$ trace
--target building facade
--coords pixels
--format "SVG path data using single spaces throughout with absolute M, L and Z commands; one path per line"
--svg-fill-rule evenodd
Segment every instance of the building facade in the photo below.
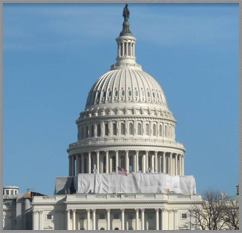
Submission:
M 164 92 L 158 82 L 150 75 L 142 70 L 142 66 L 136 63 L 135 50 L 136 39 L 130 30 L 128 21 L 130 13 L 126 4 L 123 13 L 124 21 L 122 31 L 116 40 L 118 49 L 116 63 L 111 66 L 111 70 L 100 77 L 90 89 L 85 108 L 76 122 L 78 129 L 78 141 L 70 144 L 68 149 L 69 157 L 69 177 L 73 181 L 66 181 L 65 185 L 69 182 L 68 192 L 56 192 L 55 196 L 35 197 L 33 201 L 33 230 L 59 230 L 63 229 L 74 230 L 178 230 L 187 222 L 188 214 L 193 204 L 200 204 L 203 198 L 195 192 L 185 193 L 172 188 L 184 177 L 185 171 L 184 167 L 185 149 L 182 143 L 176 142 L 175 133 L 176 120 L 169 109 Z M 122 192 L 110 191 L 110 187 L 119 182 L 118 176 L 123 176 L 123 182 L 127 185 L 127 179 L 141 179 L 137 192 L 129 191 L 124 187 Z M 157 189 L 157 191 L 142 191 L 142 185 L 158 187 L 159 179 L 162 175 L 169 188 Z M 82 188 L 90 184 L 91 179 L 95 180 L 93 189 Z M 96 189 L 98 181 L 102 187 L 102 191 Z M 151 184 L 153 178 L 158 179 L 157 183 Z M 188 187 L 183 185 L 183 191 Z M 168 183 L 176 181 L 174 185 Z M 148 180 L 150 184 L 144 184 Z

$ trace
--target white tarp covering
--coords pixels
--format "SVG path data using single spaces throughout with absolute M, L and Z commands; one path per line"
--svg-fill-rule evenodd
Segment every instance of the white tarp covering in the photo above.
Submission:
M 75 188 L 77 193 L 167 193 L 167 190 L 172 191 L 175 193 L 180 193 L 186 195 L 191 195 L 196 194 L 196 185 L 195 180 L 193 176 L 172 176 L 167 174 L 159 173 L 153 173 L 155 174 L 147 173 L 140 173 L 128 174 L 127 176 L 113 173 L 114 174 L 100 174 L 79 174 L 75 182 Z

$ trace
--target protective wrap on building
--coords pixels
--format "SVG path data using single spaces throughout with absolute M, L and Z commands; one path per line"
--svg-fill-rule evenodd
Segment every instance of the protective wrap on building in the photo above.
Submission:
M 168 174 L 158 173 L 137 173 L 125 175 L 114 174 L 100 174 L 80 174 L 74 178 L 74 182 L 75 188 L 77 193 L 165 193 L 169 192 L 180 193 L 186 195 L 191 195 L 196 194 L 196 185 L 195 180 L 193 176 L 173 176 Z

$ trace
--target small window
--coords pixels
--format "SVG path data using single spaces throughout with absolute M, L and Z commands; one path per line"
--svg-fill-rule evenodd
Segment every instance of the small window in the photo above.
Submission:
M 162 125 L 160 125 L 159 128 L 159 136 L 162 136 Z
M 88 136 L 88 126 L 86 126 L 86 139 Z
M 133 215 L 129 215 L 128 219 L 129 218 L 130 219 L 134 219 L 134 216 Z
M 138 123 L 138 135 L 141 135 L 142 134 L 141 123 Z
M 132 93 L 130 89 L 129 91 L 129 95 L 130 97 Z
M 115 96 L 118 96 L 118 91 L 116 89 L 115 94 Z
M 182 213 L 182 219 L 186 219 L 187 218 L 187 214 L 186 213 Z
M 153 93 L 153 97 L 155 98 L 155 93 Z
M 100 230 L 106 230 L 104 228 L 100 228 Z
M 154 217 L 154 215 L 152 214 L 148 214 L 148 219 L 153 219 Z
M 129 126 L 129 134 L 132 135 L 134 134 L 134 130 L 133 123 L 130 123 Z
M 118 230 L 120 229 L 116 227 L 114 230 Z
M 117 127 L 116 123 L 113 123 L 113 135 L 117 135 Z
M 149 135 L 149 124 L 146 124 L 146 135 Z
M 103 96 L 105 99 L 106 95 L 106 91 L 103 92 Z
M 97 130 L 98 128 L 97 133 L 100 138 L 101 134 L 101 127 L 99 123 L 97 128 Z
M 79 230 L 85 230 L 83 227 Z
M 109 97 L 111 97 L 112 93 L 113 92 L 109 91 Z
M 6 195 L 9 195 L 9 190 L 6 190 Z
M 114 219 L 119 219 L 119 214 L 114 214 Z
M 124 135 L 125 135 L 125 124 L 123 123 L 121 123 L 121 134 Z
M 122 91 L 122 96 L 126 95 L 125 94 L 125 91 L 123 89 Z
M 99 217 L 99 219 L 105 219 L 105 214 L 100 214 Z
M 156 136 L 156 125 L 154 123 L 153 128 L 153 135 Z
M 91 128 L 91 137 L 94 137 L 94 125 L 92 125 Z
M 106 123 L 105 126 L 105 136 L 108 136 L 108 123 Z
M 138 96 L 138 91 L 136 91 L 136 96 Z
M 150 92 L 147 93 L 148 97 L 150 97 Z
M 11 195 L 14 195 L 14 191 L 12 189 L 11 191 Z
M 48 214 L 47 216 L 47 220 L 51 220 L 52 219 L 52 215 Z
M 81 220 L 84 220 L 85 218 L 84 214 L 83 216 L 82 214 L 80 217 Z

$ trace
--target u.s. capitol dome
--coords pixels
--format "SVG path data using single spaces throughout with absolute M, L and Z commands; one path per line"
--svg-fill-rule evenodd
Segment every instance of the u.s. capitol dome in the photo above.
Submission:
M 142 66 L 136 63 L 135 50 L 136 39 L 133 35 L 129 28 L 129 23 L 126 19 L 123 24 L 123 28 L 118 38 L 116 39 L 118 47 L 117 62 L 111 66 L 111 69 L 100 77 L 94 84 L 89 92 L 86 104 L 85 110 L 80 113 L 80 117 L 76 122 L 78 126 L 78 138 L 77 142 L 70 144 L 68 149 L 69 157 L 69 175 L 74 175 L 80 173 L 107 173 L 118 172 L 118 167 L 124 168 L 128 172 L 148 172 L 155 173 L 159 172 L 166 173 L 173 175 L 184 175 L 184 155 L 185 149 L 183 145 L 175 141 L 175 129 L 176 121 L 168 107 L 166 97 L 159 83 L 150 75 L 142 70 Z

